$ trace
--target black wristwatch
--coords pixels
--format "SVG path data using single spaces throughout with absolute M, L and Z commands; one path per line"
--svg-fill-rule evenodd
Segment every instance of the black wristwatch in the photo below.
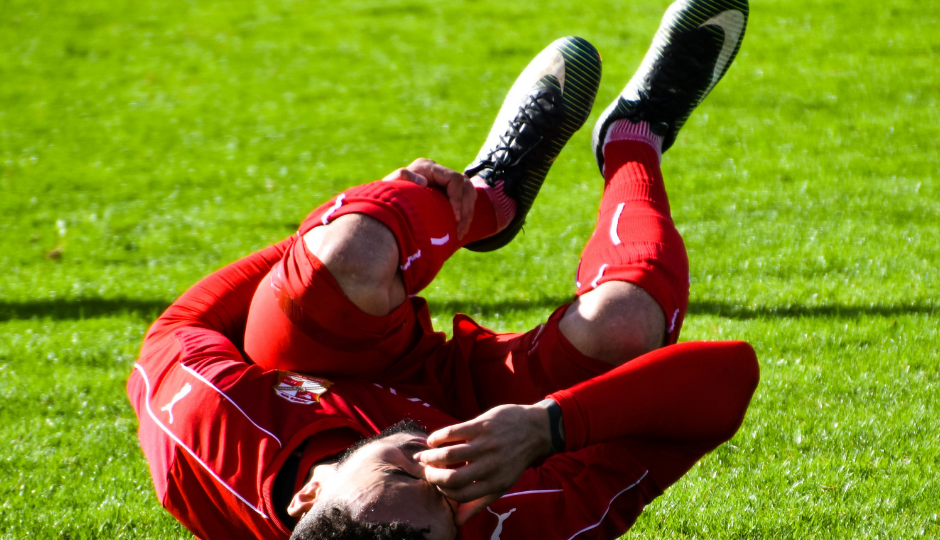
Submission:
M 544 405 L 547 410 L 549 418 L 552 452 L 553 454 L 563 452 L 565 448 L 565 440 L 561 433 L 561 421 L 563 417 L 562 409 L 558 403 L 552 399 L 549 398 L 539 402 L 539 405 Z

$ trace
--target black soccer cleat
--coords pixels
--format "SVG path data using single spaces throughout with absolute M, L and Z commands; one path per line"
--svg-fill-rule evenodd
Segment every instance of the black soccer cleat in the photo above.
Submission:
M 553 162 L 569 139 L 585 122 L 591 111 L 601 76 L 601 58 L 595 48 L 583 38 L 567 37 L 557 40 L 544 50 L 529 64 L 510 89 L 484 145 L 475 160 L 464 171 L 469 177 L 480 176 L 490 187 L 503 180 L 503 191 L 516 202 L 516 214 L 506 228 L 495 235 L 467 245 L 467 249 L 483 252 L 496 250 L 508 244 L 523 227 L 527 215 Z
M 738 51 L 744 35 L 749 12 L 747 0 L 678 0 L 669 7 L 654 38 L 653 42 L 640 67 L 616 100 L 607 107 L 598 120 L 593 131 L 593 143 L 597 161 L 602 173 L 604 169 L 603 146 L 610 126 L 617 120 L 626 118 L 633 122 L 648 121 L 651 132 L 663 137 L 663 152 L 671 147 L 679 131 L 690 115 L 724 75 Z

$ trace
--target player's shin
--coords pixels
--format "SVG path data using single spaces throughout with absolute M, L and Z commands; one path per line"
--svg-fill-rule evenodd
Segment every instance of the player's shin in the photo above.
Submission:
M 662 139 L 649 132 L 643 123 L 634 124 L 622 119 L 611 128 L 604 150 L 605 160 L 605 186 L 596 228 L 583 253 L 577 277 L 578 295 L 584 295 L 607 282 L 616 281 L 628 282 L 639 287 L 653 298 L 662 310 L 667 344 L 676 342 L 688 302 L 689 288 L 688 259 L 683 241 L 673 222 L 661 171 L 659 147 Z

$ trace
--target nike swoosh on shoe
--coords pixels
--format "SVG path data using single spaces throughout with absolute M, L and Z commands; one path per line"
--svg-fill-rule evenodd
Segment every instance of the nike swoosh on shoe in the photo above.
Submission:
M 706 96 L 718 82 L 726 69 L 736 49 L 745 26 L 746 18 L 742 12 L 735 10 L 727 10 L 715 16 L 704 22 L 701 26 L 717 26 L 722 29 L 724 36 L 723 45 L 714 69 L 711 82 L 705 94 Z

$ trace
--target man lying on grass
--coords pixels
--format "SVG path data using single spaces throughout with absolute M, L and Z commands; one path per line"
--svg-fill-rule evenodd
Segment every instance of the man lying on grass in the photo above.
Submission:
M 559 39 L 533 60 L 513 86 L 477 159 L 461 174 L 423 158 L 377 182 L 347 190 L 312 212 L 294 236 L 209 275 L 176 301 L 150 329 L 127 389 L 140 421 L 140 438 L 161 503 L 199 538 L 326 538 L 521 539 L 616 538 L 630 527 L 645 506 L 739 428 L 759 377 L 754 351 L 745 342 L 676 343 L 689 299 L 688 264 L 684 245 L 672 221 L 660 169 L 661 152 L 670 147 L 684 121 L 724 73 L 740 44 L 748 6 L 735 0 L 681 0 L 670 9 L 641 69 L 596 123 L 593 145 L 605 184 L 596 231 L 585 247 L 577 274 L 577 297 L 528 333 L 494 334 L 462 314 L 455 317 L 451 341 L 433 331 L 426 301 L 417 296 L 458 248 L 487 251 L 505 246 L 518 233 L 555 156 L 588 117 L 600 79 L 600 57 L 590 44 L 579 38 Z

